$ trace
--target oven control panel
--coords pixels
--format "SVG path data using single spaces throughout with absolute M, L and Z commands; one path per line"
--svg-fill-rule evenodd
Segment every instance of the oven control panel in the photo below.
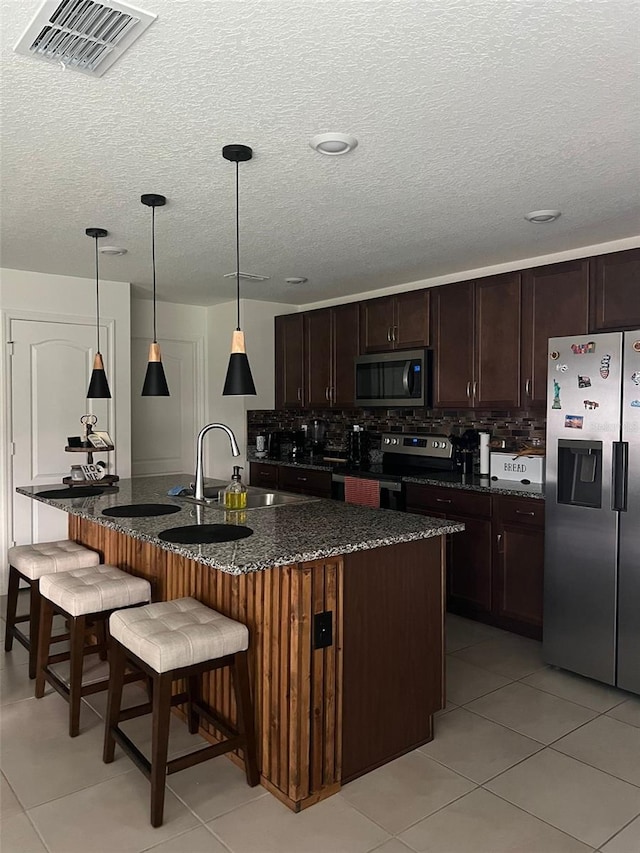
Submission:
M 381 441 L 381 450 L 385 453 L 394 453 L 441 459 L 451 459 L 453 455 L 453 447 L 447 436 L 441 435 L 417 435 L 400 433 L 382 434 Z

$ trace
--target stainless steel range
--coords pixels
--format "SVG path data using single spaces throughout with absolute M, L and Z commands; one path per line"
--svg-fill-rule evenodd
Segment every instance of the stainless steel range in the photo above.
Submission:
M 420 476 L 433 471 L 455 471 L 457 467 L 455 459 L 454 448 L 448 437 L 443 435 L 424 435 L 388 433 L 381 436 L 382 461 L 361 467 L 341 466 L 334 469 L 332 474 L 333 488 L 333 498 L 344 499 L 344 482 L 346 476 L 378 480 L 380 487 L 381 507 L 404 510 L 402 479 L 408 476 Z

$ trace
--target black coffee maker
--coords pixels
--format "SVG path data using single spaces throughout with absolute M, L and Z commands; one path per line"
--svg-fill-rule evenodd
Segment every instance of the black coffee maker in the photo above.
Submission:
M 347 432 L 346 439 L 348 462 L 348 466 L 356 468 L 363 468 L 369 466 L 370 438 L 370 434 L 358 426 L 355 426 Z

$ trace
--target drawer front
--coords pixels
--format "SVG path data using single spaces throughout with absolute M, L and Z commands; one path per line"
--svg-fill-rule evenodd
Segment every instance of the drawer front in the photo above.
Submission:
M 533 500 L 516 497 L 496 496 L 494 507 L 496 516 L 501 524 L 520 524 L 528 526 L 544 527 L 545 509 L 545 504 L 543 500 Z
M 413 507 L 417 509 L 432 510 L 447 514 L 460 514 L 472 516 L 491 517 L 491 495 L 471 492 L 453 488 L 439 487 L 406 483 L 406 503 L 409 510 Z
M 262 487 L 270 487 L 278 489 L 278 478 L 279 466 L 261 463 L 252 462 L 250 465 L 250 481 L 252 485 Z
M 279 476 L 280 489 L 300 492 L 321 497 L 331 497 L 331 476 L 330 472 L 302 468 L 282 466 L 280 469 L 280 478 Z

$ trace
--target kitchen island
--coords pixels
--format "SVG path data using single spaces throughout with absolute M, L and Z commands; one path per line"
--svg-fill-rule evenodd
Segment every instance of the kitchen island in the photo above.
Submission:
M 443 644 L 445 535 L 463 530 L 462 523 L 352 506 L 328 500 L 308 500 L 282 506 L 227 512 L 216 506 L 200 506 L 167 494 L 170 487 L 190 482 L 189 475 L 126 479 L 100 496 L 54 499 L 37 496 L 44 486 L 17 488 L 19 492 L 69 513 L 69 537 L 100 552 L 103 561 L 150 580 L 155 601 L 190 596 L 249 626 L 251 671 L 261 783 L 295 812 L 336 792 L 341 785 L 433 739 L 433 714 L 444 705 Z M 254 531 L 247 539 L 199 545 L 172 544 L 159 538 L 161 531 L 183 525 L 240 523 Z M 208 700 L 233 722 L 235 711 L 228 671 L 208 676 Z M 102 513 L 114 506 L 151 503 L 173 504 L 176 513 L 160 517 L 114 518 Z M 214 742 L 217 733 L 205 723 L 201 734 Z

